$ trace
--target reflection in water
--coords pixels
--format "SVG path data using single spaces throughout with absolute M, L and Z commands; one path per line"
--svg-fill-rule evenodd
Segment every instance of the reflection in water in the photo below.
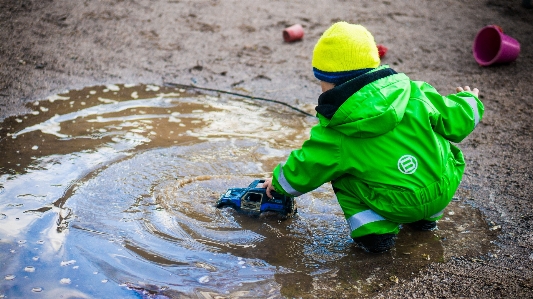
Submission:
M 35 292 L 44 298 L 97 298 L 234 297 L 335 297 L 340 295 L 365 293 L 403 281 L 425 264 L 445 261 L 447 245 L 461 255 L 461 244 L 468 242 L 478 244 L 473 250 L 480 254 L 487 250 L 490 238 L 478 212 L 454 201 L 438 231 L 420 233 L 402 229 L 395 250 L 382 255 L 370 255 L 353 246 L 343 215 L 328 184 L 297 199 L 298 216 L 284 221 L 273 215 L 254 217 L 240 214 L 230 208 L 216 209 L 213 203 L 228 187 L 245 187 L 254 179 L 266 177 L 274 165 L 284 160 L 292 148 L 300 146 L 316 119 L 253 102 L 187 93 L 183 90 L 146 85 L 139 86 L 111 85 L 68 92 L 31 105 L 34 113 L 8 119 L 1 125 L 0 198 L 0 296 L 24 298 Z

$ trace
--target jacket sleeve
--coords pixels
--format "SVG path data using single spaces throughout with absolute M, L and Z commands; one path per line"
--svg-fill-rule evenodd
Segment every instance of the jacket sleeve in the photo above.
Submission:
M 457 143 L 461 141 L 471 133 L 483 117 L 484 111 L 484 105 L 472 92 L 465 91 L 445 96 L 440 95 L 432 86 L 426 83 L 421 83 L 419 87 L 424 95 L 429 99 L 434 108 L 434 112 L 430 112 L 430 121 L 434 131 L 450 141 Z
M 343 138 L 340 133 L 322 127 L 318 125 L 311 130 L 311 137 L 303 144 L 301 149 L 292 151 L 285 163 L 277 165 L 273 172 L 273 186 L 276 191 L 280 193 L 294 196 L 298 196 L 313 190 L 337 177 L 340 171 L 340 152 L 339 148 Z

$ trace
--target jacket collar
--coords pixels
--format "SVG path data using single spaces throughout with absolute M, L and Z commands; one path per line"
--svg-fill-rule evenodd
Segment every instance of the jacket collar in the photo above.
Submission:
M 332 89 L 325 92 L 320 95 L 318 101 L 318 106 L 314 107 L 316 111 L 328 119 L 331 119 L 341 105 L 350 97 L 364 87 L 364 86 L 373 82 L 391 75 L 397 74 L 397 72 L 388 67 L 386 68 L 378 68 L 372 71 L 363 74 L 343 84 L 337 86 Z

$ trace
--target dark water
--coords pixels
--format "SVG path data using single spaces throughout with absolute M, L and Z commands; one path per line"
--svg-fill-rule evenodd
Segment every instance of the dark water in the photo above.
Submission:
M 252 180 L 267 177 L 272 168 L 305 140 L 315 119 L 284 108 L 258 102 L 189 93 L 184 90 L 147 85 L 134 86 L 115 85 L 91 87 L 58 95 L 31 105 L 32 114 L 6 119 L 0 126 L 0 284 L 0 298 L 237 298 L 332 297 L 364 295 L 410 279 L 412 274 L 431 262 L 445 262 L 450 255 L 485 253 L 490 246 L 490 232 L 477 210 L 454 200 L 435 232 L 415 232 L 403 228 L 394 251 L 379 255 L 367 254 L 353 245 L 342 213 L 328 184 L 297 199 L 299 215 L 285 221 L 273 215 L 254 217 L 240 214 L 229 208 L 216 210 L 214 203 L 228 187 L 246 187 Z

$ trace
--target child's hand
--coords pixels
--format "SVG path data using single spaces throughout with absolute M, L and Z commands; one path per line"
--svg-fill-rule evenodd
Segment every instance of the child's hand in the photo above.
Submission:
M 456 88 L 456 92 L 466 91 L 470 91 L 471 92 L 477 97 L 479 96 L 479 90 L 476 88 L 475 87 L 472 91 L 469 86 L 464 86 L 466 87 L 458 87 Z
M 272 180 L 270 177 L 269 179 L 265 179 L 265 182 L 263 184 L 263 188 L 266 188 L 266 193 L 269 198 L 273 198 L 272 197 L 271 191 L 275 191 L 272 185 Z

